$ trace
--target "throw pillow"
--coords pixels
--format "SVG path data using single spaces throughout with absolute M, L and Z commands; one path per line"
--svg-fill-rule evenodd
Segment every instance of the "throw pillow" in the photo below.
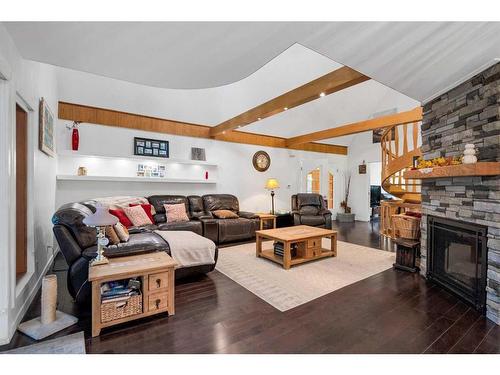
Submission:
M 184 222 L 189 221 L 189 217 L 187 216 L 185 204 L 183 203 L 179 203 L 181 204 L 164 204 L 165 212 L 166 210 L 167 223 L 170 222 Z
M 115 216 L 119 219 L 119 222 L 123 224 L 126 228 L 133 226 L 132 222 L 129 219 L 123 210 L 115 209 L 109 209 L 109 213 Z
M 235 213 L 233 211 L 227 210 L 214 210 L 216 211 L 212 211 L 213 215 L 218 218 L 221 219 L 228 219 L 239 218 L 239 216 Z
M 152 207 L 154 207 L 150 204 L 129 204 L 129 207 L 139 206 L 140 205 L 144 210 L 153 224 L 155 221 L 153 217 Z
M 105 231 L 105 236 L 108 238 L 110 246 L 111 245 L 115 245 L 119 243 L 120 243 L 120 239 L 117 234 L 113 227 L 114 226 L 106 226 Z
M 136 206 L 132 207 L 128 207 L 124 208 L 124 211 L 127 216 L 130 220 L 134 226 L 140 226 L 149 225 L 153 224 L 151 220 L 149 218 L 144 209 L 140 206 Z
M 118 222 L 118 223 L 114 225 L 114 227 L 115 231 L 119 238 L 121 242 L 126 242 L 128 241 L 130 236 L 128 230 L 122 223 Z

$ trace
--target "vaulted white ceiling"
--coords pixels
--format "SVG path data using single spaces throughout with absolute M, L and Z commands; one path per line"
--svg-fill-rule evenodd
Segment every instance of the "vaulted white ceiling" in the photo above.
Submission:
M 413 23 L 390 23 L 386 22 L 368 23 L 354 22 L 304 23 L 280 22 L 262 23 L 141 23 L 137 22 L 115 23 L 96 23 L 68 22 L 64 23 L 14 22 L 5 25 L 25 58 L 96 74 L 151 86 L 170 88 L 203 88 L 225 85 L 245 78 L 295 43 L 299 43 L 328 57 L 337 62 L 351 67 L 390 87 L 419 101 L 424 101 L 450 87 L 466 76 L 492 63 L 494 59 L 500 57 L 500 23 L 447 23 L 443 22 Z

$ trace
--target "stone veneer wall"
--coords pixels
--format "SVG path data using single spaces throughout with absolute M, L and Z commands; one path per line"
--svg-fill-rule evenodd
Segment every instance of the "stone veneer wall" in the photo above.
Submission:
M 500 161 L 500 63 L 498 63 L 423 106 L 422 151 L 425 159 L 431 159 L 435 157 L 462 155 L 465 143 L 475 143 L 479 161 Z M 487 317 L 500 325 L 500 176 L 483 177 L 460 177 L 422 180 L 422 233 L 421 274 L 426 275 L 427 245 L 427 214 L 488 226 Z

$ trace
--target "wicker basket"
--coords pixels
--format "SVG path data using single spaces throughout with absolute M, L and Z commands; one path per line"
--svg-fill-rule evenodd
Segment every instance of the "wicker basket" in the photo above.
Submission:
M 131 296 L 128 300 L 122 301 L 105 303 L 101 304 L 101 323 L 103 323 L 115 320 L 142 313 L 142 295 L 138 295 L 136 296 Z
M 420 239 L 420 223 L 421 219 L 418 217 L 411 216 L 403 214 L 399 214 L 395 215 L 392 215 L 393 231 L 395 239 L 399 237 L 409 239 Z

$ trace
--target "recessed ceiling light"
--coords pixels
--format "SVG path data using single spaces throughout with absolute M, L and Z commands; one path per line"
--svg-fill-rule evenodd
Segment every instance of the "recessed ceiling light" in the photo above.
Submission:
M 260 121 L 261 119 L 261 117 L 257 117 L 259 118 L 256 120 Z
M 320 97 L 324 97 L 326 95 L 325 92 L 321 92 L 319 95 Z
M 227 132 L 223 131 L 222 134 L 225 134 Z
M 288 111 L 288 107 L 284 107 L 285 112 L 287 109 Z

